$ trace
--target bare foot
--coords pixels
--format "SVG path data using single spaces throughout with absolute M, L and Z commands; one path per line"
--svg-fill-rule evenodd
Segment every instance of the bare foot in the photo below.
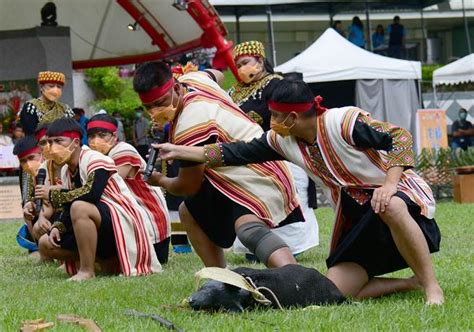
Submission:
M 79 271 L 79 272 L 67 280 L 72 281 L 82 281 L 91 279 L 95 278 L 95 273 L 93 272 L 87 272 Z
M 425 289 L 426 304 L 431 306 L 432 305 L 442 305 L 444 302 L 444 297 L 443 292 L 439 285 L 434 285 L 436 286 L 430 287 Z

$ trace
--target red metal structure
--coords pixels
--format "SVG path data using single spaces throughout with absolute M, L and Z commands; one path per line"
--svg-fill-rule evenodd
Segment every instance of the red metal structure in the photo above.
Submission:
M 213 64 L 216 67 L 220 68 L 228 66 L 237 78 L 237 70 L 232 58 L 232 42 L 226 40 L 227 31 L 219 18 L 217 13 L 211 5 L 205 0 L 189 0 L 185 2 L 187 12 L 202 30 L 202 34 L 199 38 L 180 44 L 176 42 L 163 26 L 158 19 L 142 0 L 116 0 L 119 5 L 129 14 L 146 33 L 150 37 L 152 44 L 158 47 L 160 51 L 145 54 L 117 57 L 73 61 L 73 69 L 81 69 L 95 67 L 112 66 L 137 63 L 167 58 L 191 51 L 195 49 L 216 47 L 217 51 Z M 176 25 L 176 29 L 180 28 Z

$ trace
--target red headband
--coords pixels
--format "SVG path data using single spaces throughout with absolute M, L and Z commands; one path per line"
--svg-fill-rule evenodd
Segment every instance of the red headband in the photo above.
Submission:
M 87 125 L 87 130 L 89 130 L 95 128 L 99 128 L 107 130 L 112 132 L 116 132 L 118 127 L 113 124 L 105 121 L 97 120 L 93 120 L 95 121 L 90 121 Z
M 77 132 L 73 131 L 65 131 L 58 134 L 49 137 L 65 137 L 69 138 L 74 139 L 78 138 L 79 140 L 81 138 L 81 134 Z
M 295 104 L 287 103 L 281 103 L 270 100 L 268 103 L 268 105 L 273 111 L 287 113 L 295 112 L 296 113 L 302 113 L 308 111 L 313 107 L 316 109 L 317 115 L 323 114 L 327 109 L 320 105 L 323 99 L 321 96 L 316 96 L 313 101 L 314 102 L 308 103 L 293 103 Z
M 37 153 L 41 153 L 41 149 L 37 146 L 35 146 L 28 150 L 18 154 L 18 159 L 24 158 L 25 157 L 31 154 Z
M 35 133 L 35 137 L 37 141 L 41 140 L 41 138 L 42 138 L 46 135 L 47 129 L 48 128 L 43 128 L 41 129 Z
M 156 100 L 164 95 L 174 86 L 175 82 L 174 78 L 172 78 L 164 84 L 158 87 L 152 88 L 152 89 L 148 91 L 143 93 L 139 93 L 139 96 L 143 104 L 148 104 Z
M 292 104 L 288 103 L 281 103 L 270 100 L 268 103 L 269 107 L 274 111 L 280 112 L 289 113 L 293 112 L 300 113 L 308 111 L 313 107 L 314 103 L 296 103 Z

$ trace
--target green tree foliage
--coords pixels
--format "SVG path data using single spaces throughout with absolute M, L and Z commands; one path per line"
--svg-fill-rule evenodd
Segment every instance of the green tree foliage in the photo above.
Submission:
M 97 98 L 93 103 L 95 107 L 104 109 L 110 114 L 116 111 L 120 113 L 124 119 L 133 119 L 135 108 L 141 106 L 141 102 L 138 96 L 133 89 L 132 79 L 128 78 L 120 78 L 118 74 L 118 68 L 110 67 L 106 67 L 102 68 L 97 68 L 87 69 L 85 72 L 88 84 L 94 92 Z
M 95 93 L 96 99 L 92 104 L 98 109 L 104 109 L 110 114 L 116 111 L 120 113 L 123 119 L 125 130 L 128 138 L 130 135 L 130 130 L 135 114 L 135 109 L 141 105 L 141 102 L 138 96 L 133 89 L 132 79 L 128 78 L 120 78 L 118 72 L 119 72 L 118 68 L 112 67 L 105 67 L 101 68 L 96 68 L 88 69 L 84 72 L 87 78 L 87 83 Z
M 118 72 L 118 68 L 114 67 L 104 67 L 102 68 L 96 68 L 88 69 L 84 72 L 88 79 L 87 80 L 88 85 L 93 89 L 96 95 L 99 100 L 106 99 L 111 99 L 120 97 L 125 88 L 124 80 L 119 77 Z
M 433 71 L 441 67 L 441 65 L 422 65 L 422 80 L 425 81 L 432 81 L 433 73 Z
M 233 84 L 237 81 L 230 70 L 228 70 L 222 73 L 224 73 L 224 81 L 222 85 L 222 88 L 227 91 L 231 88 Z

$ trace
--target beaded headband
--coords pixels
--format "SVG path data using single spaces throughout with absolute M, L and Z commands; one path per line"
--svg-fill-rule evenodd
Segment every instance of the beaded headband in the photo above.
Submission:
M 57 72 L 45 71 L 43 72 L 39 72 L 38 77 L 38 83 L 40 84 L 55 83 L 63 85 L 65 84 L 65 76 L 63 73 Z

